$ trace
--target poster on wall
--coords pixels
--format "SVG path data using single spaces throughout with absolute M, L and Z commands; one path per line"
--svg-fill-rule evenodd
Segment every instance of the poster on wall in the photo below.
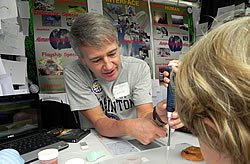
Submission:
M 151 10 L 152 18 L 153 26 L 152 24 L 153 30 L 154 56 L 156 67 L 155 71 L 156 79 L 160 79 L 160 83 L 163 76 L 162 73 L 167 67 L 168 62 L 174 59 L 178 59 L 189 50 L 190 44 L 192 42 L 192 38 L 190 34 L 192 31 L 193 26 L 192 23 L 192 8 L 187 6 L 176 6 L 168 4 L 151 3 Z
M 66 64 L 76 59 L 77 57 L 70 45 L 68 34 L 73 21 L 78 16 L 83 13 L 87 12 L 87 0 L 74 0 L 70 1 L 60 0 L 33 0 L 33 17 L 34 35 L 35 49 L 36 61 L 38 72 L 38 81 L 41 93 L 56 93 L 65 92 L 63 74 L 63 69 Z
M 103 15 L 107 16 L 113 23 L 117 28 L 118 38 L 120 45 L 121 50 L 121 54 L 125 56 L 132 56 L 143 60 L 147 62 L 152 71 L 152 63 L 151 56 L 148 50 L 151 50 L 150 41 L 150 21 L 148 3 L 144 1 L 139 0 L 129 1 L 123 1 L 103 0 Z

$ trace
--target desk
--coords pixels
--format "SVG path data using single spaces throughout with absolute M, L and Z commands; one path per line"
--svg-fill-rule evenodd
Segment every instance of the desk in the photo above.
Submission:
M 85 160 L 85 164 L 120 164 L 120 161 L 124 158 L 129 155 L 129 154 L 118 155 L 116 155 L 112 154 L 100 140 L 96 132 L 92 130 L 90 134 L 80 141 L 80 142 L 84 141 L 88 143 L 89 149 L 87 150 L 81 150 L 80 147 L 79 143 L 69 143 L 69 148 L 66 149 L 59 152 L 59 155 L 58 160 L 59 164 L 63 164 L 68 160 L 74 158 L 81 158 Z M 184 143 L 196 146 L 200 145 L 199 144 L 197 138 L 189 134 L 184 133 L 175 131 L 171 135 L 171 146 L 169 155 L 170 163 L 168 161 L 168 164 L 193 164 L 191 163 L 199 164 L 203 164 L 206 162 L 193 162 L 185 160 L 180 157 L 180 151 L 182 150 L 178 150 L 174 149 L 175 147 L 179 146 L 179 149 L 183 144 Z M 162 164 L 167 163 L 166 160 L 166 146 L 163 146 L 158 148 L 135 152 L 130 154 L 136 154 L 141 156 L 144 159 L 149 160 L 144 164 Z M 87 152 L 90 151 L 96 151 L 98 150 L 102 150 L 105 154 L 105 156 L 99 159 L 94 162 L 89 162 L 86 160 Z M 162 139 L 157 140 L 162 143 L 166 143 L 166 138 L 162 138 Z M 31 163 L 34 164 L 39 164 L 39 161 L 35 161 Z M 122 139 L 125 141 L 127 139 L 126 137 Z

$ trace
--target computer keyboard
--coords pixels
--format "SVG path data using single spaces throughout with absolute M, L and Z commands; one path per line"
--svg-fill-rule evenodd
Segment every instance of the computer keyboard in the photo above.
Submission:
M 37 133 L 33 134 L 35 135 L 30 135 L 26 137 L 19 139 L 13 140 L 13 141 L 2 144 L 0 144 L 0 150 L 8 148 L 11 148 L 17 150 L 20 154 L 21 155 L 46 146 L 57 142 L 59 141 L 58 139 L 50 135 L 45 132 L 41 132 Z

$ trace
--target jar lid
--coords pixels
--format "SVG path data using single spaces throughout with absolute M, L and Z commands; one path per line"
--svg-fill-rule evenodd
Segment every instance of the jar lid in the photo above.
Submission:
M 40 151 L 38 154 L 38 159 L 41 160 L 49 160 L 57 158 L 59 153 L 58 150 L 59 149 L 47 149 Z

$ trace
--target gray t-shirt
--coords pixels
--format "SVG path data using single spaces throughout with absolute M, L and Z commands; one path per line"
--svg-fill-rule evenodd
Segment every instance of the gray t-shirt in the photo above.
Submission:
M 85 65 L 81 64 L 79 59 L 74 61 L 70 64 L 65 67 L 64 71 L 65 85 L 68 98 L 70 106 L 72 111 L 84 110 L 96 107 L 100 105 L 107 116 L 114 119 L 119 120 L 134 118 L 136 118 L 135 106 L 143 104 L 152 102 L 152 93 L 151 80 L 150 69 L 146 62 L 142 60 L 133 57 L 121 56 L 121 68 L 117 79 L 112 82 L 108 82 L 97 78 Z

